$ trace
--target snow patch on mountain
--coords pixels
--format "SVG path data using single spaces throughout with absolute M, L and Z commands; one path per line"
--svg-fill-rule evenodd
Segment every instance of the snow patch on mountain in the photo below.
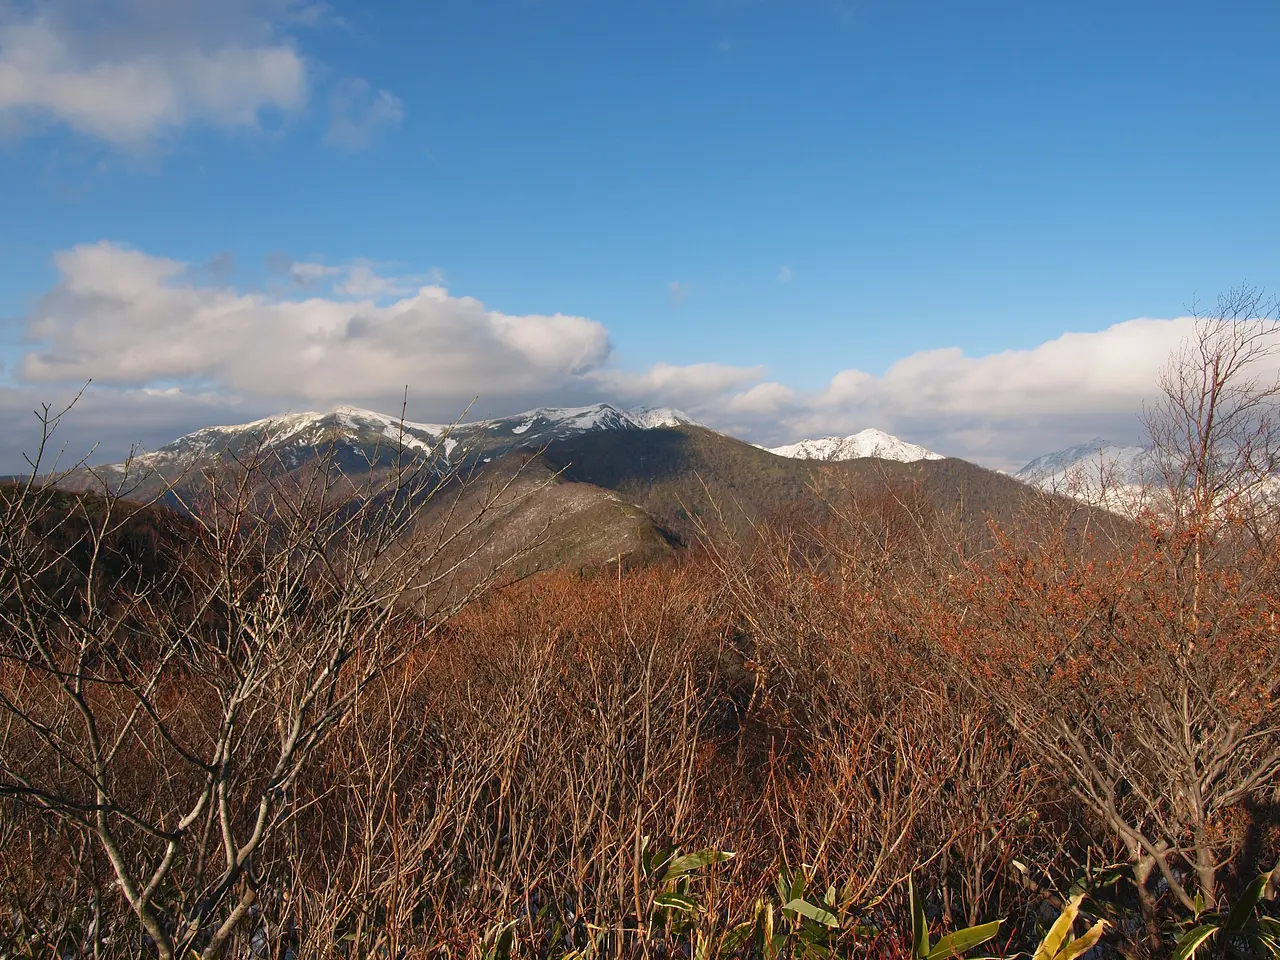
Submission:
M 353 406 L 340 406 L 329 412 L 312 411 L 267 417 L 247 423 L 205 427 L 133 459 L 131 466 L 151 468 L 185 466 L 203 458 L 232 450 L 272 451 L 295 460 L 308 448 L 324 447 L 334 441 L 364 448 L 403 448 L 431 456 L 437 446 L 446 460 L 457 450 L 484 449 L 486 453 L 501 452 L 518 444 L 535 447 L 556 439 L 596 430 L 641 429 L 700 424 L 674 408 L 621 410 L 607 403 L 578 407 L 544 407 L 507 417 L 445 425 L 415 422 Z
M 703 427 L 705 425 L 674 408 L 668 407 L 653 408 L 649 407 L 639 407 L 625 411 L 625 415 L 641 429 L 652 429 L 668 427 L 689 426 Z
M 348 406 L 339 406 L 332 413 L 343 425 L 353 429 L 367 428 L 371 426 L 381 427 L 384 433 L 389 430 L 398 432 L 402 426 L 406 432 L 423 433 L 438 436 L 449 430 L 449 425 L 414 422 L 364 409 Z M 323 414 L 310 414 L 309 416 L 323 418 Z
M 1133 515 L 1147 505 L 1157 480 L 1157 473 L 1151 450 L 1142 446 L 1121 444 L 1099 437 L 1034 459 L 1012 474 L 1014 478 L 1050 493 L 1063 495 L 1116 512 Z
M 874 428 L 869 428 L 847 437 L 828 437 L 802 440 L 796 443 L 769 449 L 776 455 L 793 458 L 826 461 L 843 461 L 869 457 L 904 462 L 945 459 L 942 455 Z

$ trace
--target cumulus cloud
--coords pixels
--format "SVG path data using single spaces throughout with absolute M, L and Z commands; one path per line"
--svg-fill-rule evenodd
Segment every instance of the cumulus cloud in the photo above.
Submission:
M 331 118 L 325 142 L 344 149 L 356 150 L 368 147 L 380 133 L 399 124 L 405 115 L 403 102 L 387 90 L 374 90 L 366 80 L 358 77 L 351 77 L 339 83 L 332 91 L 330 104 Z
M 972 356 L 956 348 L 929 349 L 898 360 L 880 375 L 853 368 L 838 371 L 821 388 L 805 391 L 765 378 L 765 368 L 704 364 L 668 367 L 662 363 L 643 373 L 607 373 L 599 376 L 612 395 L 680 406 L 715 428 L 769 446 L 825 435 L 845 435 L 874 426 L 944 453 L 1003 469 L 1015 469 L 1035 456 L 1100 435 L 1125 443 L 1142 440 L 1141 410 L 1157 396 L 1159 372 L 1174 350 L 1193 332 L 1195 320 L 1138 318 L 1094 332 L 1070 332 L 1032 348 Z
M 216 271 L 104 241 L 63 250 L 53 257 L 59 278 L 24 319 L 25 353 L 12 371 L 16 378 L 0 386 L 0 411 L 16 423 L 42 399 L 59 401 L 91 378 L 93 382 L 63 432 L 78 456 L 93 441 L 103 441 L 95 460 L 119 459 L 134 442 L 153 447 L 201 425 L 242 421 L 289 410 L 324 409 L 346 402 L 395 411 L 407 385 L 414 418 L 443 421 L 458 415 L 476 395 L 482 398 L 471 416 L 504 414 L 542 404 L 575 404 L 601 401 L 678 403 L 700 410 L 760 379 L 764 369 L 708 363 L 683 366 L 661 363 L 639 374 L 613 368 L 607 329 L 593 319 L 563 314 L 515 314 L 492 309 L 474 298 L 453 295 L 438 282 L 439 270 L 416 276 L 388 274 L 369 261 L 333 265 L 272 254 L 267 267 L 284 285 L 269 285 L 267 292 L 235 289 Z M 33 429 L 0 439 L 0 474 L 20 469 L 19 451 L 30 450 Z
M 60 278 L 25 318 L 26 349 L 0 399 L 0 411 L 95 380 L 91 409 L 105 411 L 115 396 L 122 412 L 108 431 L 105 412 L 92 422 L 107 439 L 129 426 L 140 440 L 157 436 L 146 424 L 170 423 L 164 440 L 194 426 L 248 419 L 268 413 L 353 403 L 395 410 L 408 385 L 414 417 L 447 420 L 480 395 L 474 416 L 506 414 L 540 404 L 570 405 L 600 401 L 677 406 L 716 428 L 767 445 L 879 427 L 943 453 L 1013 469 L 1037 455 L 1102 434 L 1123 443 L 1139 440 L 1142 404 L 1155 398 L 1160 367 L 1195 326 L 1192 319 L 1132 319 L 1096 332 L 1070 332 L 1029 349 L 971 356 L 956 348 L 931 349 L 901 359 L 879 374 L 848 367 L 816 389 L 804 390 L 769 379 L 765 365 L 660 362 L 645 370 L 629 370 L 613 356 L 606 326 L 594 319 L 573 315 L 509 313 L 452 293 L 428 274 L 397 274 L 368 260 L 335 265 L 273 256 L 271 268 L 284 284 L 250 292 L 229 285 L 228 274 L 106 242 L 67 249 L 54 257 Z
M 46 0 L 30 5 L 0 5 L 0 124 L 11 132 L 48 119 L 119 146 L 137 148 L 163 132 L 195 120 L 226 128 L 255 127 L 264 109 L 288 112 L 301 108 L 309 95 L 305 59 L 277 27 L 292 17 L 307 18 L 309 6 L 240 0 L 215 5 L 183 0 L 111 0 L 97 4 L 74 0 Z
M 39 0 L 18 3 L 0 0 L 0 134 L 18 135 L 58 124 L 127 151 L 145 151 L 163 138 L 193 123 L 231 131 L 260 128 L 267 117 L 282 118 L 299 113 L 309 102 L 315 75 L 322 75 L 299 49 L 296 32 L 338 22 L 326 4 L 299 0 Z M 361 77 L 349 77 L 333 86 L 330 97 L 331 116 L 326 141 L 342 148 L 356 149 L 371 142 L 380 131 L 399 122 L 405 110 L 401 101 L 388 90 L 375 90 Z
M 407 295 L 423 285 L 444 286 L 443 272 L 436 270 L 417 275 L 389 275 L 379 270 L 376 264 L 363 260 L 359 260 L 338 271 L 343 277 L 334 287 L 335 292 L 349 296 L 375 299 Z
M 1194 320 L 1136 319 L 1119 323 L 1099 332 L 1068 333 L 1028 350 L 1011 350 L 980 357 L 969 357 L 956 347 L 919 352 L 895 363 L 879 378 L 854 370 L 839 373 L 817 400 L 818 407 L 835 408 L 877 404 L 908 412 L 917 410 L 948 415 L 975 415 L 1046 414 L 1069 408 L 1084 412 L 1137 404 L 1150 395 L 1161 367 L 1181 341 L 1194 331 Z
M 744 414 L 775 418 L 794 407 L 797 399 L 796 392 L 783 384 L 775 382 L 764 382 L 756 384 L 744 391 L 728 397 L 726 403 L 726 410 L 733 414 Z
M 686 406 L 692 409 L 714 409 L 724 396 L 760 378 L 764 372 L 764 366 L 746 367 L 707 362 L 679 365 L 660 362 L 641 373 L 611 370 L 593 372 L 589 378 L 601 388 L 602 392 L 620 399 L 659 403 L 666 405 Z
M 943 452 L 1009 468 L 1053 448 L 1101 434 L 1123 441 L 1140 440 L 1139 416 L 1144 404 L 1156 399 L 1159 372 L 1174 350 L 1195 330 L 1192 318 L 1162 319 L 1141 318 L 1118 323 L 1098 332 L 1071 332 L 1027 350 L 1011 350 L 975 357 L 954 348 L 923 351 L 897 361 L 878 377 L 855 369 L 839 372 L 789 423 L 793 432 L 838 431 L 869 425 L 911 431 L 918 442 L 935 444 Z
M 927 350 L 900 359 L 879 375 L 852 368 L 838 372 L 820 389 L 804 392 L 773 382 L 762 382 L 715 398 L 700 412 L 708 422 L 769 445 L 826 435 L 845 435 L 873 425 L 944 453 L 1005 469 L 1015 468 L 1043 453 L 1101 435 L 1123 442 L 1141 441 L 1140 414 L 1144 405 L 1157 398 L 1160 369 L 1195 327 L 1192 318 L 1159 319 L 1141 318 L 1118 323 L 1098 332 L 1071 332 L 1031 348 L 970 357 L 958 348 Z
M 474 298 L 453 296 L 440 286 L 424 286 L 392 302 L 324 296 L 290 299 L 193 283 L 187 264 L 102 242 L 61 252 L 54 259 L 61 278 L 28 318 L 26 337 L 37 345 L 22 361 L 19 374 L 29 383 L 65 383 L 90 379 L 115 387 L 140 388 L 166 382 L 201 383 L 231 394 L 318 404 L 395 396 L 407 383 L 420 398 L 454 398 L 477 394 L 500 397 L 548 390 L 600 367 L 609 353 L 608 333 L 597 321 L 566 315 L 512 315 L 488 309 Z

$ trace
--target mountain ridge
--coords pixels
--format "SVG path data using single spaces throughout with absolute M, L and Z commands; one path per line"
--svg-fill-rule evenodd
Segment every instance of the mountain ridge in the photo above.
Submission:
M 96 471 L 122 473 L 128 466 L 133 472 L 185 467 L 211 456 L 273 452 L 289 466 L 294 466 L 336 440 L 360 449 L 375 461 L 403 448 L 408 453 L 450 461 L 460 447 L 464 454 L 500 455 L 516 447 L 538 447 L 552 440 L 594 430 L 639 430 L 682 425 L 702 425 L 674 407 L 621 409 L 605 402 L 581 407 L 539 407 L 508 416 L 447 424 L 420 422 L 348 405 L 339 405 L 329 411 L 307 411 L 269 416 L 245 423 L 207 426 L 191 432 L 150 451 L 137 453 L 124 462 L 95 466 Z
M 944 456 L 875 428 L 868 428 L 846 437 L 829 436 L 820 438 L 802 440 L 795 443 L 767 449 L 776 455 L 798 459 L 816 460 L 828 462 L 853 460 L 866 457 L 903 462 L 946 459 Z
M 1066 495 L 1085 502 L 1128 513 L 1134 512 L 1144 501 L 1144 492 L 1154 479 L 1150 448 L 1137 445 L 1124 445 L 1099 436 L 1090 440 L 1042 455 L 1030 461 L 1010 476 L 1047 493 Z
M 535 566 L 595 567 L 621 560 L 644 562 L 696 541 L 707 526 L 746 534 L 754 524 L 783 518 L 821 525 L 834 498 L 889 495 L 892 502 L 920 502 L 930 515 L 960 517 L 969 543 L 984 549 L 989 538 L 987 521 L 1011 522 L 1027 498 L 1043 494 L 1019 480 L 955 458 L 946 458 L 873 429 L 853 436 L 854 443 L 828 452 L 829 459 L 781 454 L 696 424 L 691 417 L 671 408 L 620 409 L 607 403 L 584 407 L 541 407 L 508 417 L 448 425 L 415 422 L 345 405 L 327 413 L 305 412 L 197 430 L 129 463 L 82 469 L 55 481 L 63 490 L 90 493 L 114 490 L 133 500 L 156 500 L 185 511 L 216 489 L 218 467 L 258 462 L 252 497 L 308 485 L 313 468 L 334 469 L 355 495 L 394 475 L 410 455 L 416 477 L 438 478 L 448 493 L 440 502 L 447 512 L 455 494 L 479 504 L 488 490 L 517 478 L 498 542 L 541 529 L 545 535 Z
M 623 408 L 606 402 L 577 407 L 540 407 L 507 416 L 451 423 L 420 422 L 350 405 L 339 405 L 328 411 L 307 411 L 274 415 L 243 423 L 205 426 L 149 451 L 138 452 L 126 461 L 93 467 L 103 474 L 180 469 L 214 456 L 272 453 L 292 468 L 336 440 L 359 450 L 366 460 L 379 460 L 400 449 L 416 456 L 438 457 L 447 462 L 472 456 L 491 458 L 519 448 L 535 448 L 582 433 L 603 430 L 648 430 L 677 427 L 709 427 L 674 407 L 641 407 Z M 771 454 L 792 459 L 833 462 L 869 457 L 906 463 L 942 459 L 941 455 L 873 427 L 849 436 L 808 439 L 773 448 L 758 446 Z

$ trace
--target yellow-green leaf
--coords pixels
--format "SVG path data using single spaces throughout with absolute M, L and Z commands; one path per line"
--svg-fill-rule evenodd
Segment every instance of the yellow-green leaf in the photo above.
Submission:
M 1070 899 L 1043 939 L 1034 956 L 1034 960 L 1055 960 L 1063 946 L 1070 941 L 1072 928 L 1083 900 L 1083 894 L 1078 894 Z

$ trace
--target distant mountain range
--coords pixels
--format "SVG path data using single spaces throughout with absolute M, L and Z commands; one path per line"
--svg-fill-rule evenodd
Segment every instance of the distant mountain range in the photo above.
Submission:
M 395 456 L 400 450 L 452 460 L 468 455 L 498 456 L 518 447 L 539 448 L 551 441 L 595 430 L 634 430 L 701 424 L 672 408 L 639 408 L 622 411 L 606 403 L 576 408 L 539 408 L 508 417 L 452 424 L 421 423 L 351 406 L 341 406 L 329 412 L 307 412 L 274 416 L 243 424 L 202 428 L 131 460 L 133 471 L 162 470 L 195 464 L 212 456 L 239 455 L 251 450 L 269 452 L 287 466 L 298 466 L 335 442 L 344 448 L 338 458 L 375 462 Z M 123 463 L 94 468 L 100 472 L 120 472 L 127 466 Z
M 93 480 L 110 484 L 129 470 L 145 494 L 154 484 L 194 471 L 220 459 L 266 453 L 287 470 L 298 468 L 332 448 L 336 462 L 345 468 L 389 465 L 398 455 L 433 457 L 454 466 L 464 463 L 488 463 L 519 450 L 540 451 L 584 435 L 611 433 L 637 438 L 641 432 L 677 428 L 708 428 L 678 409 L 645 407 L 626 409 L 603 403 L 580 407 L 542 407 L 505 417 L 451 424 L 413 422 L 370 410 L 343 405 L 331 411 L 284 414 L 237 425 L 211 426 L 193 432 L 124 463 L 92 467 Z M 1096 438 L 1037 458 L 1011 475 L 1015 479 L 1045 492 L 1072 496 L 1095 504 L 1126 498 L 1151 478 L 1147 449 Z M 872 427 L 848 436 L 810 439 L 772 448 L 755 447 L 779 458 L 830 463 L 870 460 L 910 463 L 945 460 L 942 455 Z M 70 479 L 69 486 L 87 488 L 89 475 L 85 471 Z M 624 439 L 616 455 L 626 456 Z
M 539 408 L 508 417 L 449 425 L 401 421 L 396 417 L 352 407 L 271 417 L 245 424 L 203 428 L 129 461 L 79 470 L 59 481 L 65 489 L 90 492 L 123 487 L 135 499 L 158 497 L 179 506 L 199 499 L 209 466 L 266 453 L 270 473 L 303 477 L 311 464 L 326 456 L 351 477 L 388 469 L 405 456 L 417 457 L 442 475 L 458 470 L 465 497 L 475 496 L 493 481 L 517 475 L 513 504 L 521 491 L 538 493 L 519 502 L 502 522 L 502 537 L 514 539 L 531 530 L 542 531 L 543 541 L 531 564 L 584 568 L 617 561 L 640 562 L 678 550 L 709 523 L 739 528 L 773 516 L 822 518 L 828 497 L 892 486 L 912 487 L 931 510 L 961 515 L 978 538 L 987 536 L 987 517 L 1010 521 L 1035 492 L 1017 480 L 871 429 L 845 438 L 812 439 L 771 451 L 713 431 L 673 408 L 626 409 L 600 404 L 574 408 Z
M 468 457 L 498 457 L 516 449 L 540 449 L 549 443 L 596 431 L 630 431 L 704 425 L 672 407 L 621 409 L 605 403 L 573 408 L 543 407 L 506 417 L 453 424 L 423 423 L 345 405 L 328 412 L 307 412 L 274 416 L 243 424 L 206 427 L 181 437 L 152 451 L 136 455 L 128 465 L 134 473 L 154 471 L 169 473 L 224 455 L 240 456 L 251 451 L 268 452 L 289 468 L 299 466 L 333 443 L 340 444 L 339 460 L 367 463 L 386 460 L 401 450 L 455 462 Z M 874 428 L 850 436 L 809 439 L 768 451 L 787 458 L 826 461 L 845 461 L 868 457 L 903 462 L 942 459 L 940 455 Z M 101 476 L 120 475 L 127 465 L 123 463 L 94 467 Z

